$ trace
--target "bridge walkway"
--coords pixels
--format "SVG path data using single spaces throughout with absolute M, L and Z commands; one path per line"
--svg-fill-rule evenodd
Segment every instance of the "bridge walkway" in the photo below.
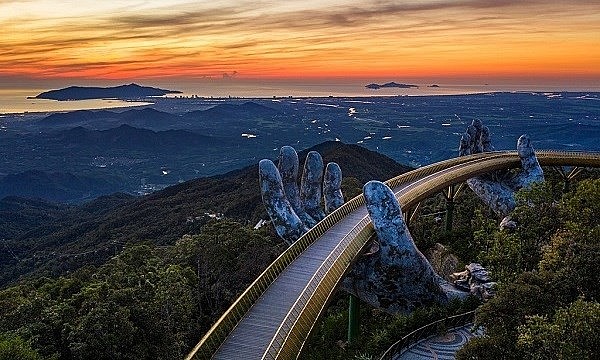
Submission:
M 258 359 L 293 358 L 300 350 L 350 264 L 359 256 L 361 250 L 373 232 L 364 202 L 357 197 L 329 216 L 295 243 L 262 274 L 238 299 L 188 355 L 187 359 L 211 357 L 217 359 Z M 490 171 L 518 167 L 520 162 L 515 152 L 495 152 L 453 159 L 427 166 L 393 179 L 387 182 L 398 198 L 401 206 L 408 208 L 447 186 Z M 542 166 L 568 165 L 600 167 L 600 155 L 592 153 L 575 153 L 547 151 L 537 153 Z
M 351 230 L 361 224 L 370 222 L 366 206 L 362 205 L 330 228 L 291 263 L 270 286 L 250 309 L 219 349 L 213 358 L 222 360 L 243 358 L 252 359 L 263 358 L 280 325 L 284 323 L 286 317 L 311 280 L 316 274 L 330 271 L 324 266 L 327 258 L 333 254 L 335 249 L 352 241 Z M 397 197 L 409 184 L 404 184 L 393 189 Z
M 348 232 L 359 222 L 367 217 L 366 207 L 364 205 L 337 223 L 311 245 L 295 260 L 290 264 L 262 295 L 236 327 L 215 355 L 214 359 L 257 359 L 262 358 L 280 326 L 302 292 L 325 261 L 345 237 L 348 242 Z

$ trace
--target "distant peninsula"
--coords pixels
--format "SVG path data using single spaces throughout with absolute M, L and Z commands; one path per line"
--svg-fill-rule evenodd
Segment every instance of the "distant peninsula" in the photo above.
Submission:
M 107 99 L 126 99 L 139 98 L 151 96 L 162 96 L 168 94 L 173 94 L 182 93 L 181 91 L 171 90 L 167 90 L 158 88 L 142 86 L 133 83 L 126 85 L 122 85 L 114 87 L 88 87 L 72 86 L 65 88 L 56 90 L 52 90 L 41 93 L 34 97 L 38 99 L 47 99 L 63 101 L 70 100 Z
M 389 82 L 384 84 L 380 84 L 372 83 L 367 85 L 364 87 L 371 89 L 375 89 L 375 90 L 383 88 L 418 88 L 419 86 L 412 84 L 406 84 L 393 82 Z

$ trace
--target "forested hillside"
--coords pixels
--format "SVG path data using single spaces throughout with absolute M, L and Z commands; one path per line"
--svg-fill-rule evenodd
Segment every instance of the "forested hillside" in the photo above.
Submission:
M 239 294 L 285 247 L 268 226 L 253 231 L 254 221 L 266 217 L 260 199 L 257 167 L 253 166 L 217 177 L 193 180 L 141 198 L 120 194 L 103 197 L 81 206 L 66 206 L 16 198 L 3 199 L 0 206 L 2 222 L 6 225 L 3 246 L 12 251 L 2 252 L 4 289 L 0 293 L 0 356 L 20 354 L 22 358 L 95 359 L 180 359 Z M 372 178 L 387 179 L 409 169 L 383 156 L 360 147 L 331 142 L 316 147 L 326 161 L 338 161 L 345 175 L 344 186 L 346 194 L 357 193 L 362 183 Z M 308 150 L 300 153 L 301 160 L 307 155 Z M 216 214 L 223 219 L 212 218 Z
M 561 196 L 547 183 L 521 193 L 520 205 L 515 212 L 516 219 L 528 226 L 521 226 L 514 234 L 497 231 L 488 223 L 486 228 L 476 233 L 476 241 L 487 248 L 481 254 L 482 261 L 486 262 L 502 283 L 497 296 L 483 306 L 477 314 L 477 324 L 485 327 L 487 336 L 472 342 L 459 352 L 457 359 L 598 359 L 600 355 L 600 287 L 600 194 L 600 179 L 581 181 L 574 190 Z
M 101 198 L 79 207 L 55 205 L 36 201 L 8 198 L 0 202 L 3 223 L 11 226 L 3 246 L 11 251 L 2 252 L 4 284 L 0 293 L 0 359 L 181 359 L 228 306 L 285 247 L 269 226 L 253 230 L 254 221 L 264 216 L 258 190 L 255 166 L 214 178 L 193 180 L 140 199 L 121 194 Z M 515 217 L 520 226 L 513 232 L 500 232 L 496 217 L 467 189 L 456 202 L 453 230 L 448 233 L 440 220 L 445 206 L 441 195 L 425 201 L 410 228 L 421 251 L 440 241 L 465 264 L 476 259 L 486 265 L 501 284 L 496 298 L 483 306 L 477 318 L 490 335 L 464 348 L 462 358 L 542 358 L 550 349 L 564 358 L 594 358 L 599 339 L 596 332 L 598 313 L 599 224 L 600 184 L 597 171 L 585 174 L 590 180 L 573 182 L 570 191 L 564 192 L 562 181 L 546 168 L 547 183 L 521 193 Z M 307 359 L 372 359 L 409 331 L 447 315 L 473 308 L 477 302 L 454 303 L 447 307 L 423 308 L 409 316 L 391 316 L 361 303 L 362 322 L 360 342 L 346 343 L 347 295 L 339 292 L 311 338 L 303 356 Z M 353 146 L 327 142 L 318 148 L 327 161 L 338 160 L 346 176 L 345 193 L 357 192 L 362 182 L 371 178 L 386 179 L 406 169 L 387 158 Z M 212 218 L 204 213 L 223 215 L 223 219 Z M 564 342 L 576 335 L 577 342 Z
M 21 200 L 17 198 L 8 198 L 0 201 L 0 240 L 7 251 L 0 254 L 0 286 L 7 284 L 26 274 L 58 276 L 85 265 L 99 265 L 120 252 L 126 244 L 146 241 L 158 245 L 172 245 L 185 234 L 198 234 L 209 219 L 217 216 L 236 220 L 244 224 L 254 225 L 258 220 L 268 218 L 261 204 L 258 182 L 258 166 L 254 165 L 222 175 L 208 178 L 200 178 L 176 185 L 145 197 L 132 197 L 122 194 L 105 196 L 80 206 L 61 206 L 39 201 Z M 299 153 L 302 162 L 309 150 L 318 150 L 322 155 L 325 162 L 334 161 L 340 165 L 345 178 L 345 186 L 352 184 L 356 187 L 371 179 L 385 180 L 411 169 L 382 155 L 355 145 L 348 145 L 337 142 L 327 142 Z

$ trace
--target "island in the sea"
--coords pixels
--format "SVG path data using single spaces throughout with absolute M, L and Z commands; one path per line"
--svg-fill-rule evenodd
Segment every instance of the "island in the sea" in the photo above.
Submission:
M 367 85 L 364 87 L 371 89 L 390 88 L 418 88 L 419 86 L 412 84 L 408 84 L 392 82 L 389 82 L 384 84 L 380 84 L 372 83 Z
M 133 84 L 123 85 L 112 87 L 90 87 L 72 86 L 65 88 L 56 90 L 52 90 L 41 93 L 34 97 L 38 99 L 47 99 L 63 101 L 70 100 L 108 99 L 133 99 L 151 96 L 162 96 L 168 94 L 172 94 L 183 93 L 180 91 L 163 89 L 137 85 L 139 84 L 131 83 Z

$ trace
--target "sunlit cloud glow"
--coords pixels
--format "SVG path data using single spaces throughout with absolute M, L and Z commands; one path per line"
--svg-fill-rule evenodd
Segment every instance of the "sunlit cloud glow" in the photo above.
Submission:
M 0 77 L 31 79 L 131 79 L 220 77 L 224 74 L 234 74 L 241 78 L 451 78 L 470 79 L 506 77 L 552 79 L 586 78 L 600 80 L 600 4 L 596 1 L 494 1 L 490 0 L 376 1 L 367 2 L 345 1 L 217 1 L 203 2 L 179 1 L 47 1 L 43 0 L 17 1 L 0 0 Z

